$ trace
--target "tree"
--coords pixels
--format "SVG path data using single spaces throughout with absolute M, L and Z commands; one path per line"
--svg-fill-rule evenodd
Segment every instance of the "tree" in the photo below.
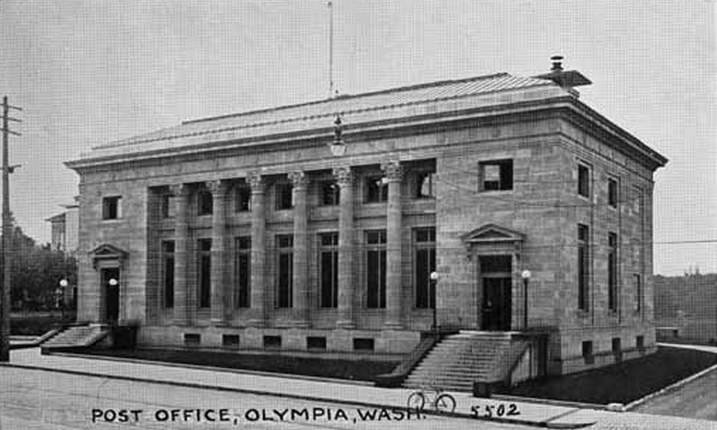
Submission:
M 37 245 L 34 240 L 25 234 L 19 226 L 14 226 L 12 240 L 11 267 L 11 304 L 21 303 L 25 306 L 52 306 L 54 292 L 62 278 L 67 279 L 70 285 L 76 285 L 77 273 L 77 264 L 75 258 L 61 251 L 51 249 L 49 244 L 41 246 Z M 3 268 L 0 261 L 0 274 Z

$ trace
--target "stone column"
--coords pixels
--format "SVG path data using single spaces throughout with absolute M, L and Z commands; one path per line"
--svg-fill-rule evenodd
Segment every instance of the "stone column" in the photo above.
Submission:
M 353 299 L 354 295 L 353 282 L 354 223 L 353 178 L 350 167 L 346 166 L 333 169 L 333 173 L 339 187 L 339 202 L 340 200 L 338 247 L 338 314 L 337 327 L 349 329 L 354 327 L 353 314 Z
M 206 187 L 212 194 L 212 200 L 213 204 L 212 213 L 212 237 L 211 260 L 211 321 L 214 326 L 223 323 L 225 318 L 224 311 L 224 307 L 227 284 L 227 262 L 229 242 L 226 229 L 226 214 L 228 185 L 225 181 L 218 180 L 206 182 Z
M 293 229 L 293 277 L 292 281 L 293 287 L 292 298 L 294 310 L 294 326 L 299 327 L 308 327 L 309 323 L 308 318 L 309 307 L 308 290 L 308 234 L 307 191 L 308 179 L 305 173 L 301 171 L 289 173 L 289 177 L 292 182 L 294 224 Z
M 265 324 L 266 312 L 266 289 L 268 286 L 265 280 L 265 263 L 266 255 L 265 232 L 265 187 L 264 182 L 261 176 L 258 172 L 253 172 L 248 175 L 247 181 L 251 187 L 251 209 L 252 213 L 251 218 L 252 222 L 251 229 L 251 264 L 250 287 L 250 306 L 252 314 L 252 319 L 248 322 L 253 326 L 260 327 Z
M 189 244 L 189 201 L 190 191 L 188 185 L 184 184 L 176 184 L 170 186 L 170 191 L 175 197 L 176 211 L 175 209 L 174 260 L 174 322 L 178 325 L 189 325 L 191 321 L 190 306 L 189 300 L 191 296 L 188 291 L 188 282 L 187 269 L 189 265 L 189 252 L 188 248 Z
M 385 325 L 386 329 L 397 329 L 401 327 L 401 312 L 402 282 L 401 271 L 402 267 L 401 248 L 402 217 L 401 204 L 401 190 L 402 170 L 398 161 L 392 161 L 382 165 L 388 185 L 386 248 L 386 307 L 387 311 Z

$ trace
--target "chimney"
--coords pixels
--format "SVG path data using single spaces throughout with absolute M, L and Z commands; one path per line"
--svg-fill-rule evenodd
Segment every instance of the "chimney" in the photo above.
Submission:
M 552 66 L 549 73 L 534 76 L 534 78 L 551 80 L 563 88 L 571 89 L 576 86 L 587 85 L 591 84 L 592 82 L 578 71 L 572 70 L 565 71 L 562 64 L 563 56 L 559 55 L 555 55 L 550 58 L 552 62 Z
M 552 62 L 552 66 L 551 71 L 553 72 L 557 71 L 561 71 L 563 70 L 562 65 L 563 56 L 559 55 L 555 55 L 550 58 Z

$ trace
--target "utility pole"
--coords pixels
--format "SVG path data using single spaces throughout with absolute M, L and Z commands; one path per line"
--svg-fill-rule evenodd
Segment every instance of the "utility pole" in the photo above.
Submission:
M 9 362 L 10 328 L 11 269 L 12 241 L 11 237 L 12 233 L 9 198 L 9 175 L 17 166 L 9 166 L 8 150 L 9 134 L 20 136 L 20 133 L 9 130 L 9 121 L 22 122 L 18 119 L 10 118 L 9 113 L 10 109 L 22 110 L 21 108 L 9 105 L 7 96 L 4 96 L 2 107 L 3 111 L 2 122 L 2 254 L 3 278 L 0 287 L 0 362 Z

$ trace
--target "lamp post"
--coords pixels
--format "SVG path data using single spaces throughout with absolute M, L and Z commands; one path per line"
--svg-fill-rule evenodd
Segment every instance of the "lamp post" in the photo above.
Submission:
M 59 281 L 59 287 L 56 291 L 56 306 L 60 309 L 61 313 L 61 317 L 64 321 L 64 299 L 66 288 L 68 285 L 68 281 L 64 278 Z
M 528 287 L 529 281 L 531 277 L 531 273 L 528 269 L 521 272 L 521 278 L 523 279 L 524 291 L 523 297 L 524 301 L 523 330 L 527 330 L 528 326 Z
M 432 301 L 433 315 L 433 326 L 432 326 L 434 334 L 437 334 L 438 330 L 437 319 L 437 315 L 436 292 L 436 286 L 438 278 L 438 274 L 436 271 L 432 271 L 429 276 L 430 286 L 430 296 L 429 296 Z

